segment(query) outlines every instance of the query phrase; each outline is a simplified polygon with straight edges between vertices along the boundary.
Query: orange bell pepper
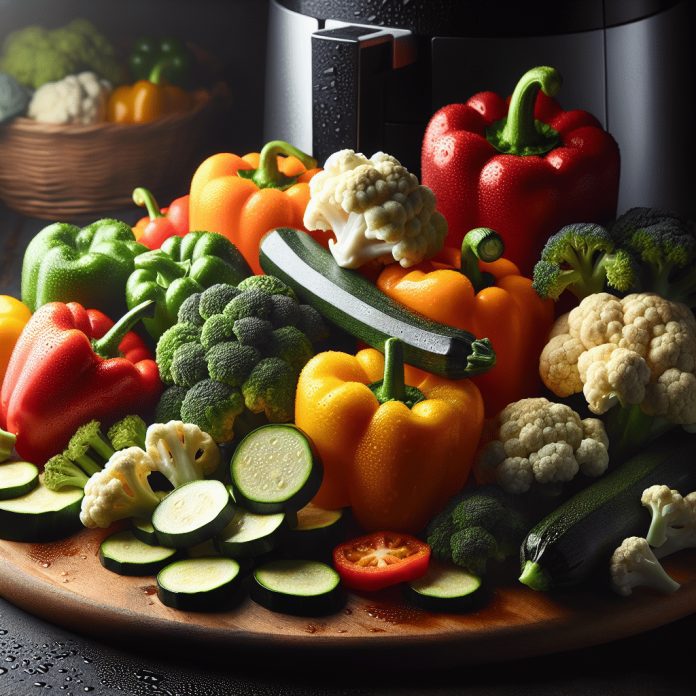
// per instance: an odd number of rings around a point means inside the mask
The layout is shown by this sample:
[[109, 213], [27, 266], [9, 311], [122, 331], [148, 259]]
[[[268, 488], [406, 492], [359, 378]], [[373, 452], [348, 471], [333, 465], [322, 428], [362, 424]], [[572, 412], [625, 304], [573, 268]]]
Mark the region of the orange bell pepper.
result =
[[403, 364], [403, 344], [397, 339], [389, 339], [385, 345], [386, 358], [377, 350], [370, 348], [358, 352], [355, 356], [339, 352], [323, 352], [311, 359], [301, 372], [297, 387], [295, 413], [295, 423], [311, 437], [322, 459], [325, 475], [314, 502], [322, 508], [333, 509], [350, 505], [359, 524], [368, 531], [387, 529], [403, 532], [418, 532], [467, 481], [483, 425], [483, 402], [476, 386], [469, 380], [448, 380]]
[[501, 257], [504, 243], [498, 234], [486, 228], [477, 228], [466, 235], [460, 252], [451, 248], [444, 253], [448, 262], [428, 261], [410, 269], [403, 269], [397, 264], [388, 265], [377, 278], [377, 286], [391, 298], [436, 321], [489, 337], [497, 354], [496, 365], [485, 374], [472, 378], [482, 392], [487, 417], [494, 416], [508, 404], [521, 398], [538, 394], [541, 388], [538, 371], [538, 361], [554, 319], [553, 301], [541, 299], [534, 290], [530, 279], [522, 276], [514, 263]]
[[0, 386], [1, 386], [14, 347], [21, 332], [31, 317], [31, 312], [28, 307], [16, 298], [6, 295], [0, 295]]
[[[258, 153], [250, 153], [241, 157], [231, 153], [218, 153], [203, 161], [193, 176], [190, 191], [190, 225], [192, 230], [204, 230], [223, 234], [234, 243], [256, 274], [263, 274], [258, 258], [259, 244], [265, 233], [277, 227], [291, 227], [304, 230], [303, 217], [310, 195], [308, 182], [319, 170], [314, 159], [284, 141], [271, 141]], [[321, 243], [328, 245], [328, 234], [320, 231], [310, 234]]]

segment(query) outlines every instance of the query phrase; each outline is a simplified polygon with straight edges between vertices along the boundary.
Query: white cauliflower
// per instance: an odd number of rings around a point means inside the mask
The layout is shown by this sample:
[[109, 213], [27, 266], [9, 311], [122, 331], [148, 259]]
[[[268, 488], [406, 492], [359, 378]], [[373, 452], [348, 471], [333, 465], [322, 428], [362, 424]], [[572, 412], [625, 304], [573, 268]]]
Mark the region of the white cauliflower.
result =
[[330, 249], [339, 266], [346, 268], [357, 268], [374, 259], [389, 263], [397, 260], [405, 269], [433, 256], [442, 248], [447, 231], [446, 219], [435, 210], [435, 196], [429, 188], [419, 184], [418, 179], [390, 155], [378, 151], [370, 159], [352, 150], [343, 150], [330, 155], [321, 171], [310, 180], [310, 200], [305, 212], [304, 225], [309, 230], [332, 230], [336, 238], [330, 241]]
[[32, 98], [28, 110], [28, 116], [40, 122], [59, 124], [72, 124], [89, 125], [105, 120], [107, 100], [111, 90], [111, 84], [92, 72], [83, 72], [76, 75], [70, 75], [56, 82], [48, 82], [37, 89]]
[[540, 358], [540, 374], [547, 387], [556, 394], [564, 397], [582, 391], [592, 412], [602, 414], [617, 404], [624, 406], [638, 405], [647, 416], [658, 416], [688, 429], [696, 427], [696, 320], [686, 305], [670, 301], [652, 293], [631, 294], [622, 299], [606, 293], [597, 293], [587, 297], [567, 315], [560, 318]]
[[583, 420], [569, 406], [550, 402], [543, 397], [520, 400], [509, 405], [497, 416], [495, 427], [496, 436], [478, 454], [476, 466], [480, 478], [485, 481], [496, 481], [505, 491], [515, 494], [526, 493], [535, 484], [560, 484], [572, 480], [580, 471], [586, 476], [597, 477], [604, 473], [608, 465], [608, 439], [602, 423], [598, 419], [590, 418]]
[[131, 447], [117, 452], [108, 460], [103, 469], [92, 475], [85, 485], [85, 494], [81, 504], [80, 518], [83, 525], [90, 528], [107, 528], [116, 520], [134, 517], [148, 518], [161, 499], [149, 485], [148, 476], [154, 469], [154, 464], [148, 455], [139, 447]]
[[648, 587], [663, 593], [671, 593], [679, 589], [680, 585], [669, 576], [663, 568], [644, 538], [636, 537], [628, 537], [614, 552], [610, 561], [610, 571], [612, 588], [619, 594], [629, 597], [635, 587]]
[[646, 538], [649, 544], [655, 548], [655, 557], [662, 558], [683, 549], [696, 547], [696, 491], [683, 497], [679, 492], [664, 485], [653, 485], [644, 491], [641, 498], [641, 504], [651, 511], [651, 524]]

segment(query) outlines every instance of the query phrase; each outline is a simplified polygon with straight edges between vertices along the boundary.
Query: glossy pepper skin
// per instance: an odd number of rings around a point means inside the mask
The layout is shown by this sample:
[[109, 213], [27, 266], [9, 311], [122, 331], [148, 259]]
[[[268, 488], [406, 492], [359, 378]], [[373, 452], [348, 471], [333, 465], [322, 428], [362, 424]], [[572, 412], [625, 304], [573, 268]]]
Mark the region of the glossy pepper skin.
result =
[[[260, 153], [251, 153], [240, 157], [231, 153], [216, 154], [203, 161], [193, 176], [190, 191], [190, 229], [202, 229], [220, 233], [229, 238], [241, 252], [256, 274], [263, 274], [258, 258], [260, 240], [266, 232], [277, 227], [289, 227], [304, 230], [303, 217], [310, 195], [308, 182], [318, 171], [315, 160], [284, 141], [272, 141], [265, 145]], [[311, 235], [319, 241], [328, 244], [326, 232], [318, 232]]]
[[168, 238], [175, 235], [182, 236], [189, 232], [188, 219], [188, 196], [175, 199], [168, 208], [160, 209], [153, 195], [149, 190], [139, 186], [133, 192], [132, 197], [135, 204], [141, 207], [145, 207], [148, 213], [146, 217], [140, 219], [133, 228], [133, 232], [137, 241], [152, 250], [160, 248], [163, 242]]
[[143, 320], [144, 327], [156, 341], [164, 331], [177, 322], [177, 315], [179, 308], [186, 298], [211, 286], [220, 283], [236, 285], [245, 278], [252, 275], [252, 271], [240, 253], [228, 239], [219, 234], [206, 232], [191, 232], [183, 237], [173, 236], [164, 241], [160, 249], [141, 254], [135, 260], [135, 269], [128, 279], [126, 285], [126, 301], [129, 309], [151, 299], [155, 304], [154, 318]]
[[125, 295], [126, 282], [134, 267], [134, 258], [148, 249], [136, 242], [131, 228], [125, 223], [110, 219], [103, 219], [81, 229], [74, 225], [63, 223], [55, 223], [41, 230], [29, 243], [23, 259], [21, 279], [21, 292], [22, 300], [32, 312], [48, 302], [76, 302], [101, 310], [111, 317], [119, 316], [126, 310]]
[[0, 426], [17, 435], [15, 448], [21, 457], [38, 465], [65, 448], [69, 439], [79, 426], [94, 418], [107, 424], [133, 412], [147, 417], [156, 404], [162, 390], [156, 363], [141, 339], [129, 330], [148, 307], [145, 303], [115, 324], [101, 312], [85, 309], [81, 304], [52, 302], [43, 306], [32, 316], [15, 346], [0, 393]]
[[397, 263], [385, 267], [376, 282], [379, 289], [394, 300], [435, 321], [489, 337], [495, 349], [497, 358], [495, 366], [486, 373], [472, 378], [480, 390], [483, 397], [487, 417], [493, 417], [509, 403], [540, 393], [541, 387], [538, 371], [538, 361], [554, 319], [554, 302], [540, 298], [532, 287], [532, 280], [523, 276], [512, 262], [502, 257], [503, 245], [500, 236], [488, 228], [476, 228], [465, 235], [461, 252], [451, 249], [446, 250], [444, 262], [428, 261], [410, 269], [403, 269]]
[[23, 329], [31, 317], [31, 312], [28, 307], [16, 298], [6, 295], [0, 295], [0, 385], [1, 385], [14, 347]]
[[561, 78], [557, 71], [549, 67], [537, 67], [527, 72], [518, 83], [508, 105], [504, 98], [492, 92], [477, 93], [465, 103], [445, 106], [432, 116], [425, 132], [422, 151], [422, 181], [436, 193], [439, 211], [448, 219], [449, 232], [445, 245], [459, 249], [464, 233], [475, 227], [489, 227], [499, 231], [505, 242], [507, 257], [529, 276], [547, 238], [570, 222], [600, 222], [615, 218], [618, 195], [620, 159], [618, 145], [592, 115], [581, 110], [563, 111], [552, 97], [560, 90]]
[[155, 38], [151, 37], [142, 37], [136, 41], [129, 58], [129, 66], [132, 77], [136, 80], [147, 80], [156, 64], [165, 61], [165, 66], [162, 71], [163, 78], [170, 84], [183, 87], [187, 86], [190, 80], [192, 67], [192, 56], [185, 44], [180, 40], [174, 37]]
[[312, 439], [320, 454], [324, 468], [324, 478], [314, 503], [320, 507], [333, 509], [350, 505], [360, 526], [368, 531], [387, 529], [402, 532], [419, 532], [449, 498], [460, 489], [468, 479], [483, 423], [483, 403], [477, 387], [469, 380], [450, 381], [402, 364], [402, 346], [397, 339], [388, 339], [386, 346], [387, 361], [379, 351], [369, 348], [352, 355], [340, 352], [323, 352], [311, 359], [301, 373], [297, 387], [295, 421]]

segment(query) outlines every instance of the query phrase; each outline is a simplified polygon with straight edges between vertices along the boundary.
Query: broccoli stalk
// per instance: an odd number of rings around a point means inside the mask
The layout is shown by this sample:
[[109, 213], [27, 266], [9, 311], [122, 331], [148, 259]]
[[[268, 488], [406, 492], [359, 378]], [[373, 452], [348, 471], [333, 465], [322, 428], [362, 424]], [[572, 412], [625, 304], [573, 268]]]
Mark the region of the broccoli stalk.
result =
[[556, 299], [567, 289], [580, 299], [605, 291], [607, 286], [619, 292], [626, 292], [632, 288], [636, 280], [635, 262], [631, 254], [618, 246], [608, 231], [599, 225], [590, 223], [580, 223], [566, 226], [549, 238], [542, 252], [540, 261], [535, 265], [533, 276], [533, 287], [541, 297]]
[[90, 477], [79, 467], [71, 461], [63, 454], [58, 454], [47, 461], [44, 468], [44, 475], [43, 482], [46, 487], [51, 490], [56, 491], [66, 487], [73, 487], [84, 488]]
[[101, 470], [105, 462], [109, 460], [115, 451], [102, 434], [100, 422], [93, 420], [79, 427], [69, 442], [64, 455], [88, 474], [91, 475]]
[[147, 426], [144, 420], [138, 415], [129, 415], [112, 425], [108, 431], [107, 436], [114, 450], [119, 450], [134, 446], [144, 448]]

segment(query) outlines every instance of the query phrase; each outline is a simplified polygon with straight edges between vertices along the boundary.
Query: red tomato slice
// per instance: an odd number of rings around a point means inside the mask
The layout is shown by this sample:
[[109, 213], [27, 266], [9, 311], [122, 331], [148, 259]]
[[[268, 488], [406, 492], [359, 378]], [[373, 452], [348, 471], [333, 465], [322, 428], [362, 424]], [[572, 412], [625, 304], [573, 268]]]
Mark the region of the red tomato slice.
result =
[[407, 534], [392, 532], [375, 532], [346, 542], [336, 547], [333, 553], [334, 566], [346, 587], [360, 591], [375, 591], [393, 585], [413, 580], [425, 574], [430, 560], [431, 550], [427, 543]]

